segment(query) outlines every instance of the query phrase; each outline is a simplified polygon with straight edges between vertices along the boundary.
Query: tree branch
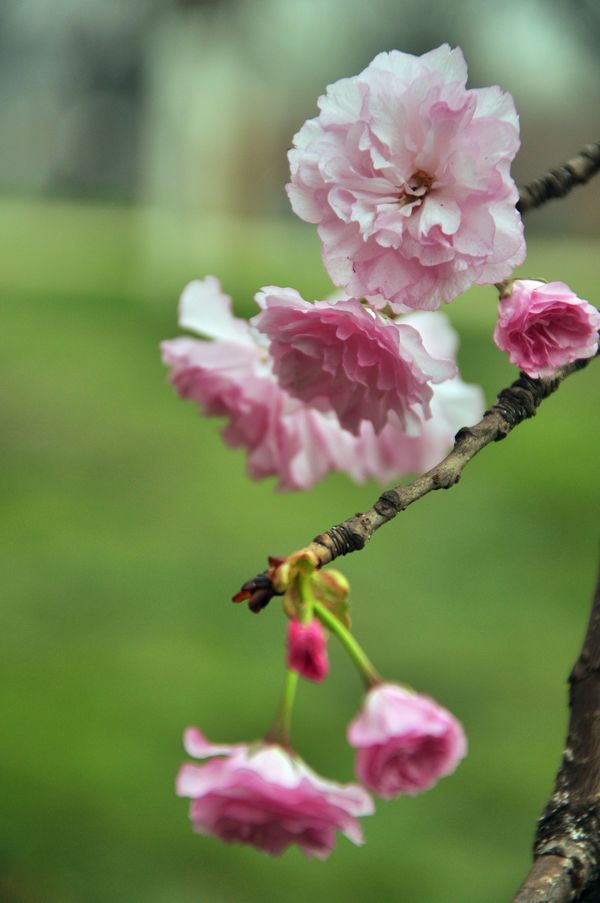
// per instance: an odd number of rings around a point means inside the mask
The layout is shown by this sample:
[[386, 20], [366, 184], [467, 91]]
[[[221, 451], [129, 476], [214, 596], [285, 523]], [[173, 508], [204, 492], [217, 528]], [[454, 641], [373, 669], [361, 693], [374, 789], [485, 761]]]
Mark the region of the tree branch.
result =
[[555, 788], [539, 820], [534, 846], [535, 862], [512, 903], [598, 903], [600, 899], [600, 573], [587, 631], [580, 654], [569, 677], [570, 691], [569, 697], [570, 715], [569, 729], [561, 764], [556, 779]]
[[[587, 365], [587, 360], [580, 360], [561, 368], [551, 377], [534, 380], [523, 373], [510, 387], [501, 391], [495, 404], [475, 426], [458, 430], [452, 451], [435, 467], [406, 486], [399, 486], [383, 493], [367, 512], [359, 513], [319, 535], [303, 550], [313, 556], [319, 567], [342, 555], [363, 548], [376, 530], [418, 499], [435, 489], [448, 488], [457, 483], [466, 464], [486, 445], [504, 438], [517, 424], [534, 415], [541, 401], [556, 390], [565, 377]], [[577, 185], [586, 184], [600, 169], [600, 141], [586, 145], [575, 157], [521, 188], [517, 208], [522, 214], [552, 199], [564, 197]], [[246, 582], [233, 598], [235, 602], [248, 601], [250, 609], [259, 613], [276, 593], [268, 570]]]
[[586, 184], [600, 169], [600, 142], [585, 145], [578, 154], [555, 169], [549, 171], [537, 179], [521, 188], [517, 209], [522, 213], [542, 205], [550, 200], [565, 197], [575, 186]]
[[[434, 490], [451, 488], [458, 482], [465, 467], [486, 445], [503, 439], [522, 421], [533, 416], [543, 400], [555, 391], [566, 377], [586, 366], [590, 359], [581, 359], [560, 368], [551, 376], [533, 380], [524, 373], [509, 387], [501, 391], [495, 403], [474, 426], [461, 428], [456, 435], [453, 449], [439, 464], [410, 483], [386, 490], [366, 512], [356, 514], [318, 535], [302, 551], [310, 555], [319, 568], [338, 557], [363, 548], [377, 530], [414, 502]], [[267, 571], [246, 582], [233, 601], [248, 601], [251, 610], [258, 612], [267, 605], [271, 597], [276, 594]]]

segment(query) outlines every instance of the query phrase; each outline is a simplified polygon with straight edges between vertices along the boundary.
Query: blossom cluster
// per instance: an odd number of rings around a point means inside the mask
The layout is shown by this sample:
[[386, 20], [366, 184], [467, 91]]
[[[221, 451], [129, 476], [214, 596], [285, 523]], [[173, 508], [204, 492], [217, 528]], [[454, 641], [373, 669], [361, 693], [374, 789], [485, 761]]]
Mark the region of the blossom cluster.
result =
[[292, 750], [282, 744], [264, 741], [253, 744], [211, 744], [196, 728], [187, 728], [184, 737], [185, 750], [193, 758], [207, 760], [201, 765], [184, 763], [175, 782], [178, 795], [191, 798], [190, 817], [194, 829], [198, 834], [214, 836], [224, 842], [248, 844], [271, 855], [278, 855], [294, 844], [308, 857], [325, 858], [333, 850], [337, 830], [356, 844], [363, 844], [363, 833], [358, 818], [375, 812], [369, 790], [385, 799], [426, 790], [440, 778], [453, 772], [466, 751], [466, 740], [461, 726], [451, 714], [430, 698], [416, 694], [398, 685], [383, 682], [368, 692], [363, 709], [348, 727], [348, 742], [357, 749], [356, 768], [361, 784], [342, 784], [320, 777]]
[[[333, 848], [338, 830], [358, 845], [364, 841], [358, 818], [375, 811], [370, 792], [384, 799], [427, 791], [441, 778], [453, 772], [466, 753], [465, 733], [456, 718], [432, 699], [401, 685], [383, 681], [350, 631], [349, 583], [337, 570], [321, 571], [305, 549], [285, 558], [269, 558], [268, 578], [283, 600], [283, 610], [289, 619], [287, 638], [287, 674], [279, 710], [265, 738], [254, 743], [212, 744], [195, 728], [188, 728], [184, 735], [185, 752], [204, 763], [182, 765], [176, 783], [177, 794], [191, 798], [190, 817], [195, 831], [224, 841], [248, 844], [276, 856], [295, 844], [309, 857], [325, 858]], [[321, 683], [329, 672], [325, 626], [341, 641], [368, 688], [362, 708], [347, 729], [348, 744], [356, 750], [355, 769], [360, 784], [341, 784], [318, 776], [294, 751], [290, 742], [291, 714], [299, 676]], [[233, 601], [251, 601], [251, 592], [242, 588]]]
[[[502, 283], [525, 257], [525, 243], [510, 166], [519, 146], [519, 124], [512, 97], [497, 87], [468, 89], [466, 64], [461, 51], [444, 45], [419, 57], [396, 51], [379, 54], [360, 75], [335, 82], [319, 100], [320, 114], [301, 126], [289, 155], [291, 176], [287, 191], [295, 214], [318, 227], [325, 267], [341, 293], [335, 300], [305, 301], [295, 289], [269, 286], [255, 295], [260, 312], [248, 323], [233, 317], [230, 301], [214, 276], [189, 284], [180, 302], [180, 325], [213, 341], [181, 338], [163, 343], [163, 359], [171, 369], [171, 380], [182, 397], [194, 399], [206, 415], [226, 417], [225, 442], [248, 449], [247, 471], [252, 480], [275, 475], [281, 490], [308, 489], [332, 469], [344, 472], [359, 483], [371, 477], [382, 482], [431, 467], [446, 452], [458, 427], [473, 425], [485, 408], [479, 390], [460, 381], [454, 359], [456, 342], [444, 317], [427, 315], [474, 284]], [[598, 312], [561, 283], [537, 284], [517, 281], [508, 300], [503, 300], [494, 339], [530, 376], [546, 375], [565, 362], [594, 354], [598, 346]]]
[[222, 436], [228, 445], [248, 449], [247, 470], [252, 479], [276, 475], [280, 490], [307, 489], [333, 469], [345, 472], [358, 483], [373, 478], [383, 482], [408, 472], [431, 468], [447, 450], [458, 427], [476, 422], [483, 409], [483, 397], [478, 387], [463, 383], [453, 362], [458, 338], [441, 313], [415, 312], [400, 318], [386, 319], [352, 299], [308, 304], [294, 290], [269, 287], [256, 295], [260, 310], [250, 322], [233, 316], [231, 302], [214, 276], [189, 284], [181, 295], [179, 325], [213, 341], [184, 336], [161, 343], [163, 360], [171, 368], [171, 381], [182, 398], [194, 400], [205, 414], [229, 419]]
[[[519, 146], [518, 119], [511, 96], [496, 87], [469, 89], [462, 51], [444, 46], [418, 57], [395, 51], [379, 54], [361, 74], [334, 83], [319, 100], [320, 114], [301, 126], [289, 155], [291, 178], [287, 191], [294, 212], [317, 227], [324, 264], [339, 293], [334, 297], [309, 303], [293, 288], [266, 286], [255, 295], [257, 311], [249, 321], [234, 317], [231, 300], [213, 275], [187, 285], [180, 299], [179, 325], [197, 335], [162, 342], [162, 355], [179, 396], [195, 401], [205, 415], [226, 418], [223, 436], [228, 445], [247, 449], [247, 470], [253, 480], [276, 475], [279, 490], [307, 489], [332, 470], [345, 472], [358, 482], [373, 478], [384, 481], [434, 466], [446, 451], [458, 427], [473, 425], [485, 407], [479, 388], [463, 383], [456, 364], [457, 337], [439, 308], [474, 284], [496, 284], [500, 292], [499, 317], [493, 340], [531, 378], [548, 376], [562, 365], [597, 353], [600, 313], [563, 284], [510, 278], [526, 251], [510, 166]], [[254, 601], [248, 582], [234, 598], [259, 612], [274, 594], [281, 595], [288, 620], [285, 687], [278, 716], [266, 738], [255, 743], [212, 744], [194, 727], [185, 731], [185, 750], [203, 764], [184, 764], [177, 779], [177, 793], [192, 799], [190, 817], [197, 833], [250, 844], [275, 856], [295, 844], [309, 857], [325, 858], [332, 850], [338, 830], [356, 844], [364, 840], [358, 819], [375, 811], [370, 792], [385, 799], [426, 790], [455, 769], [466, 752], [466, 737], [457, 719], [435, 701], [398, 684], [383, 681], [350, 632], [346, 580], [301, 551], [286, 559], [272, 559]], [[289, 739], [290, 712], [298, 676], [321, 683], [329, 672], [325, 627], [339, 637], [368, 687], [363, 707], [347, 729], [359, 783], [343, 785], [319, 776], [293, 751]]]

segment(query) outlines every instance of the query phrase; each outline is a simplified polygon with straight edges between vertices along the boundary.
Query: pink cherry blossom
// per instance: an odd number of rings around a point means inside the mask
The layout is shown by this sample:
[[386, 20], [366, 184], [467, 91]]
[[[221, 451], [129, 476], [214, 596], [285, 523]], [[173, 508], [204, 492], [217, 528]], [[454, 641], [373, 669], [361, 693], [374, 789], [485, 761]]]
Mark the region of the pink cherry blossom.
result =
[[[430, 403], [431, 418], [423, 422], [419, 433], [414, 436], [401, 432], [389, 423], [377, 436], [370, 423], [363, 422], [356, 446], [356, 460], [361, 463], [360, 476], [354, 478], [372, 478], [384, 483], [396, 479], [400, 474], [425, 472], [439, 462], [448, 451], [459, 428], [475, 424], [481, 417], [485, 408], [484, 396], [479, 386], [464, 383], [459, 374], [452, 378], [433, 386], [433, 396]], [[418, 330], [426, 350], [435, 357], [454, 360], [459, 339], [445, 315], [438, 312], [419, 311], [401, 317], [401, 322], [411, 325]]]
[[163, 342], [161, 346], [163, 360], [171, 369], [171, 381], [182, 398], [195, 400], [206, 415], [229, 418], [222, 435], [227, 444], [248, 449], [247, 469], [252, 480], [277, 475], [282, 490], [304, 489], [310, 487], [332, 469], [344, 469], [344, 460], [350, 459], [353, 437], [341, 430], [334, 415], [324, 415], [292, 398], [279, 387], [273, 375], [266, 342], [245, 320], [235, 318], [231, 312], [231, 299], [222, 292], [219, 282], [213, 276], [186, 286], [180, 301], [180, 324], [214, 341], [206, 341], [185, 337]]
[[295, 671], [305, 678], [317, 682], [324, 680], [329, 671], [329, 662], [327, 654], [327, 636], [319, 621], [315, 618], [305, 624], [295, 618], [289, 621], [287, 639], [287, 667]]
[[543, 282], [531, 280], [514, 280], [509, 296], [501, 299], [499, 306], [499, 317], [494, 333], [494, 340], [497, 346], [508, 354], [510, 361], [533, 378], [551, 375], [558, 367], [576, 360], [593, 356], [598, 351], [598, 331], [600, 327], [600, 312], [588, 302], [577, 297], [568, 286], [561, 282]]
[[519, 195], [510, 174], [510, 165], [519, 147], [518, 119], [511, 96], [497, 87], [466, 89], [467, 68], [461, 51], [444, 45], [419, 57], [396, 51], [379, 54], [361, 74], [333, 83], [319, 100], [320, 116], [306, 122], [294, 138], [294, 147], [290, 152], [291, 181], [287, 188], [293, 209], [300, 218], [318, 225], [324, 263], [334, 283], [356, 297], [366, 296], [375, 307], [434, 309], [452, 300], [473, 284], [493, 283], [508, 276], [525, 255], [522, 224], [515, 207]]
[[[479, 388], [466, 385], [456, 376], [434, 386], [430, 406], [432, 415], [415, 435], [409, 435], [390, 422], [377, 435], [371, 423], [362, 421], [357, 437], [341, 427], [334, 412], [321, 412], [294, 398], [277, 384], [272, 368], [267, 339], [246, 321], [232, 316], [230, 298], [223, 293], [217, 278], [208, 277], [187, 286], [182, 295], [179, 312], [181, 325], [210, 339], [182, 337], [161, 343], [163, 359], [171, 371], [170, 380], [182, 398], [196, 401], [205, 415], [228, 418], [223, 434], [226, 444], [248, 450], [247, 470], [253, 480], [276, 475], [279, 490], [307, 489], [333, 470], [344, 472], [357, 482], [373, 479], [384, 482], [431, 467], [446, 453], [459, 426], [475, 424], [484, 408]], [[454, 360], [456, 337], [443, 314], [418, 312], [402, 319], [420, 332], [426, 352], [433, 357]]]
[[311, 770], [301, 759], [281, 746], [269, 743], [245, 744], [211, 744], [196, 728], [187, 728], [184, 737], [184, 745], [188, 754], [196, 758], [209, 760], [201, 765], [187, 763], [182, 766], [177, 777], [176, 790], [178, 795], [192, 798], [190, 816], [195, 832], [214, 836], [225, 842], [249, 844], [271, 855], [279, 855], [291, 845], [297, 845], [307, 857], [326, 858], [334, 848], [336, 831], [340, 831], [355, 844], [363, 844], [363, 833], [357, 817], [372, 814], [374, 809], [370, 796], [362, 787], [352, 784], [343, 785], [324, 779]]
[[434, 359], [425, 349], [419, 333], [413, 326], [384, 318], [365, 308], [355, 299], [308, 303], [293, 289], [269, 287], [257, 294], [257, 301], [264, 310], [252, 321], [269, 340], [274, 372], [281, 386], [293, 396], [323, 411], [334, 410], [343, 428], [358, 435], [361, 422], [368, 420], [378, 433], [390, 421], [404, 433], [415, 435], [431, 413], [429, 403], [433, 394], [431, 383], [439, 383], [457, 374], [453, 361]]
[[359, 779], [370, 789], [386, 800], [401, 794], [415, 794], [433, 786], [438, 779], [453, 772], [466, 753], [466, 740], [462, 727], [453, 715], [432, 699], [412, 692], [398, 685], [385, 683], [376, 686], [368, 692], [363, 709], [350, 725], [348, 731], [348, 742], [357, 749], [356, 770]]

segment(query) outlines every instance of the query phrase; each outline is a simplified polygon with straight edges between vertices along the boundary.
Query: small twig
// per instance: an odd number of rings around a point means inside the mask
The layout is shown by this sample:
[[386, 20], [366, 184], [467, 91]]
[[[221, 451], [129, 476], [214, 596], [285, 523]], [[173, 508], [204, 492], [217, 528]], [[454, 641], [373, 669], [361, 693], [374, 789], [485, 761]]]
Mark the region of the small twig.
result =
[[521, 188], [517, 208], [522, 214], [530, 209], [538, 207], [550, 200], [565, 197], [575, 186], [586, 184], [600, 169], [600, 142], [587, 144], [578, 154], [558, 167], [549, 171], [537, 179]]
[[535, 862], [512, 903], [598, 903], [600, 899], [600, 573], [587, 631], [580, 654], [570, 676], [570, 723], [564, 751], [554, 790], [539, 821], [534, 846]]
[[[414, 502], [434, 490], [452, 488], [458, 481], [466, 465], [487, 445], [505, 438], [515, 426], [535, 414], [538, 407], [544, 399], [554, 392], [566, 377], [586, 366], [590, 359], [582, 359], [559, 368], [553, 376], [533, 379], [523, 373], [511, 386], [501, 391], [495, 403], [475, 426], [462, 428], [456, 435], [453, 449], [439, 464], [410, 483], [385, 491], [366, 512], [356, 514], [315, 537], [302, 551], [311, 556], [317, 566], [321, 567], [338, 557], [363, 548], [377, 530]], [[245, 583], [233, 601], [248, 601], [252, 611], [260, 611], [276, 593], [266, 572]]]

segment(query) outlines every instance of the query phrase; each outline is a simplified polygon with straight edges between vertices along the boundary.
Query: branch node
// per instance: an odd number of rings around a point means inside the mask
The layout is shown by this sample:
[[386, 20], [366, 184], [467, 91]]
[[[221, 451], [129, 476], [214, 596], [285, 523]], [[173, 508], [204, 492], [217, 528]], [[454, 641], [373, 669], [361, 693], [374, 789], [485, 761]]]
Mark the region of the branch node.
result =
[[554, 379], [541, 380], [532, 378], [521, 371], [519, 378], [509, 387], [501, 391], [495, 403], [489, 413], [497, 412], [506, 424], [506, 428], [499, 424], [497, 441], [503, 438], [517, 425], [526, 419], [535, 416], [536, 410], [542, 400], [556, 390], [559, 381]]
[[472, 427], [462, 427], [455, 435], [454, 439], [455, 447], [460, 444], [469, 440], [475, 438], [476, 434]]
[[433, 490], [444, 489], [449, 489], [459, 481], [460, 473], [448, 463], [446, 466], [440, 466], [431, 474], [432, 486]]
[[388, 520], [392, 518], [404, 508], [397, 492], [393, 488], [382, 493], [374, 505], [374, 511], [384, 519]]
[[362, 531], [355, 529], [353, 523], [348, 521], [334, 526], [324, 533], [316, 537], [314, 541], [326, 546], [332, 552], [332, 559], [345, 555], [353, 551], [360, 550], [365, 546], [367, 539]]

